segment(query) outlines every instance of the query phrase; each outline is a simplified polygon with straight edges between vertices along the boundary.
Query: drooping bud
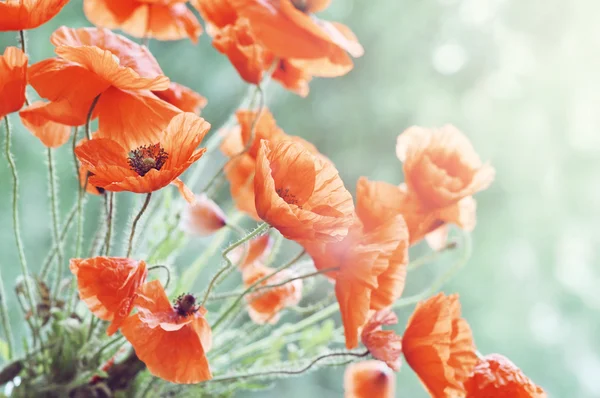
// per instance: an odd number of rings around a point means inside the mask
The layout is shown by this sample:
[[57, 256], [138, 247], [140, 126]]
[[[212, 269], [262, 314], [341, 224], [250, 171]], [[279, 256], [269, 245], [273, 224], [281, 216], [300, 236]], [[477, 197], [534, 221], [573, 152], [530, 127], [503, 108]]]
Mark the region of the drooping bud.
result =
[[196, 201], [192, 204], [188, 204], [183, 212], [180, 226], [186, 232], [200, 236], [207, 236], [214, 233], [226, 225], [226, 216], [220, 207], [212, 200], [208, 198], [206, 194], [196, 195]]
[[393, 398], [395, 395], [395, 376], [391, 369], [384, 363], [379, 361], [370, 360], [356, 363], [350, 365], [346, 368], [344, 384], [345, 393], [344, 398], [367, 398], [371, 397], [386, 398]]

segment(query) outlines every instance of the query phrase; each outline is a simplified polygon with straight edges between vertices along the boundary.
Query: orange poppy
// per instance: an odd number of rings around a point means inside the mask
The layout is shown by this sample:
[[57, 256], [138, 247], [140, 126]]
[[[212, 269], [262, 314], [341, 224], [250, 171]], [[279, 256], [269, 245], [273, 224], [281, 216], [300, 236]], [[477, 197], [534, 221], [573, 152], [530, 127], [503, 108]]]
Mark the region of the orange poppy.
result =
[[34, 102], [32, 105], [20, 111], [19, 114], [23, 125], [39, 139], [46, 147], [53, 148], [60, 147], [68, 141], [71, 133], [71, 127], [63, 124], [57, 123], [47, 119], [44, 115], [39, 113], [38, 110], [46, 105], [42, 102]]
[[507, 358], [499, 354], [490, 354], [480, 359], [469, 379], [465, 381], [466, 394], [466, 398], [500, 398], [504, 397], [519, 398], [544, 398], [547, 396], [543, 389], [537, 385], [529, 378], [513, 363]]
[[126, 258], [101, 257], [86, 259], [70, 259], [70, 269], [77, 279], [78, 289], [80, 298], [94, 315], [103, 320], [111, 322], [106, 332], [109, 336], [115, 333], [132, 311], [137, 289], [145, 282], [147, 275], [146, 264], [142, 261], [137, 261]]
[[84, 0], [84, 13], [90, 22], [97, 26], [112, 29], [120, 29], [131, 36], [139, 38], [147, 37], [162, 40], [179, 40], [187, 37], [196, 44], [202, 32], [202, 28], [199, 22], [192, 12], [186, 6], [187, 0]]
[[[297, 305], [300, 301], [302, 297], [302, 290], [303, 284], [302, 280], [296, 280], [280, 286], [268, 289], [261, 290], [247, 295], [245, 298], [248, 304], [248, 313], [253, 322], [259, 324], [263, 324], [267, 323], [274, 324], [280, 319], [280, 311], [287, 307]], [[274, 269], [265, 266], [259, 261], [255, 261], [250, 263], [246, 263], [242, 269], [242, 276], [245, 287], [249, 287], [262, 278], [272, 273]], [[291, 270], [283, 270], [258, 285], [260, 287], [281, 283], [294, 277], [295, 275]]]
[[187, 205], [182, 213], [181, 222], [182, 229], [189, 233], [200, 236], [208, 236], [223, 228], [226, 224], [226, 216], [219, 206], [205, 194], [196, 195], [194, 203]]
[[210, 327], [204, 316], [206, 312], [204, 308], [197, 305], [195, 297], [189, 294], [182, 294], [172, 306], [160, 282], [156, 280], [141, 286], [138, 291], [138, 296], [135, 301], [137, 313], [126, 319], [121, 328], [121, 332], [133, 347], [138, 358], [145, 363], [151, 374], [173, 383], [188, 384], [197, 383], [211, 379], [212, 375], [206, 355], [212, 344], [211, 331]]
[[[157, 139], [169, 122], [180, 110], [155, 96], [150, 92], [169, 89], [169, 81], [148, 49], [133, 42], [106, 29], [87, 28], [73, 29], [62, 27], [53, 33], [50, 40], [56, 47], [59, 58], [51, 58], [32, 65], [28, 72], [29, 82], [42, 98], [47, 98], [50, 102], [36, 110], [39, 114], [54, 122], [75, 126], [84, 124], [93, 103], [97, 100], [93, 116], [99, 118], [99, 136], [118, 140], [134, 147], [149, 137]], [[77, 85], [64, 85], [64, 81], [78, 81]]]
[[382, 398], [395, 398], [395, 376], [391, 369], [384, 363], [380, 361], [371, 360], [351, 364], [346, 369], [344, 379], [344, 389], [345, 391], [344, 398], [369, 398], [373, 397]]
[[407, 362], [416, 373], [430, 394], [435, 397], [456, 396], [464, 396], [465, 390], [463, 384], [472, 372], [477, 362], [477, 357], [469, 324], [460, 315], [461, 311], [458, 295], [446, 296], [443, 292], [424, 301], [419, 303], [408, 321], [407, 327], [402, 340], [403, 352]]
[[163, 91], [154, 91], [153, 94], [184, 112], [191, 112], [199, 115], [201, 111], [207, 104], [207, 99], [186, 86], [171, 82], [169, 88]]
[[363, 329], [361, 335], [361, 340], [370, 353], [373, 357], [386, 363], [389, 367], [395, 371], [399, 371], [401, 366], [402, 344], [402, 337], [397, 335], [394, 331], [388, 330], [382, 330], [382, 325], [393, 325], [398, 323], [398, 317], [389, 309], [384, 309], [373, 314]]
[[67, 4], [69, 0], [7, 0], [0, 3], [0, 31], [13, 31], [33, 29], [47, 22], [60, 12], [63, 7]]
[[87, 193], [94, 195], [101, 195], [105, 193], [105, 189], [92, 185], [89, 181], [88, 171], [87, 168], [79, 166], [79, 182], [81, 187], [85, 187]]
[[256, 162], [254, 185], [256, 210], [261, 219], [280, 231], [284, 237], [301, 243], [308, 241], [334, 242], [343, 240], [353, 220], [354, 207], [351, 194], [347, 191], [334, 165], [320, 156], [314, 154], [300, 143], [292, 141], [281, 141], [273, 142], [261, 140]]
[[312, 13], [320, 11], [327, 7], [328, 3], [320, 0], [273, 0], [269, 1], [255, 0], [228, 0], [240, 17], [247, 18], [257, 39], [268, 49], [280, 58], [300, 59], [347, 58], [346, 51], [355, 57], [363, 56], [364, 50], [348, 27], [338, 23], [333, 23], [319, 19]]
[[176, 185], [188, 202], [193, 203], [195, 199], [193, 193], [177, 178], [206, 152], [206, 148], [196, 149], [210, 128], [210, 124], [200, 117], [191, 113], [181, 113], [173, 118], [162, 135], [156, 138], [150, 136], [132, 147], [118, 141], [107, 138], [96, 138], [96, 136], [102, 137], [100, 130], [93, 139], [83, 142], [76, 148], [75, 152], [82, 165], [91, 173], [88, 182], [94, 186], [115, 192], [126, 191], [138, 193], [150, 193], [160, 189], [172, 183]]
[[4, 50], [4, 54], [0, 58], [0, 119], [11, 113], [20, 110], [25, 103], [25, 93], [27, 82], [27, 68], [28, 58], [21, 50], [15, 47], [8, 47]]

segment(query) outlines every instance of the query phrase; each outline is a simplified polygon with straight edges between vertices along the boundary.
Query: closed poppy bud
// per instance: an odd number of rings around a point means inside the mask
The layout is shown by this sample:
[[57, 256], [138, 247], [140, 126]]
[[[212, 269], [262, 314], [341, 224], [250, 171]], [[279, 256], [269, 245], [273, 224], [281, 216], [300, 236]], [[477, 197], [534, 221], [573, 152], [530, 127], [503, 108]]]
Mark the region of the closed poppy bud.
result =
[[398, 323], [398, 317], [389, 309], [385, 309], [374, 313], [369, 320], [363, 329], [361, 335], [361, 339], [363, 343], [373, 357], [386, 363], [389, 367], [395, 371], [399, 371], [401, 366], [402, 344], [402, 337], [398, 335], [393, 331], [389, 330], [382, 330], [382, 325], [392, 325]]
[[480, 359], [469, 379], [465, 381], [466, 394], [466, 398], [500, 398], [504, 397], [519, 398], [544, 398], [547, 396], [543, 389], [537, 385], [529, 378], [513, 363], [507, 358], [498, 354], [490, 354]]
[[344, 398], [395, 398], [395, 376], [391, 369], [384, 363], [379, 361], [371, 360], [351, 364], [346, 369], [344, 379], [344, 389], [345, 391]]
[[435, 397], [456, 396], [464, 396], [465, 390], [463, 384], [472, 372], [477, 361], [471, 330], [467, 322], [462, 318], [458, 295], [446, 296], [443, 292], [419, 303], [410, 317], [402, 340], [403, 352], [407, 362], [415, 372], [431, 395]]
[[106, 331], [109, 336], [116, 332], [132, 310], [137, 289], [146, 281], [147, 271], [145, 262], [125, 258], [103, 257], [96, 257], [88, 259], [70, 259], [70, 269], [77, 279], [78, 289], [80, 298], [94, 315], [103, 320], [112, 322]]
[[337, 171], [332, 163], [313, 153], [301, 144], [293, 141], [270, 142], [263, 140], [258, 153], [254, 183], [256, 209], [260, 218], [279, 230], [286, 238], [300, 242], [307, 241], [333, 242], [342, 240], [347, 234], [353, 219], [354, 208], [351, 194], [346, 189]]
[[0, 31], [12, 31], [33, 29], [47, 22], [60, 12], [60, 11], [70, 0], [35, 0], [15, 1], [9, 0], [0, 2]]
[[212, 337], [210, 327], [204, 316], [207, 311], [196, 304], [196, 298], [190, 294], [183, 294], [177, 298], [174, 305], [171, 304], [160, 282], [156, 280], [145, 284], [140, 287], [135, 303], [137, 313], [126, 319], [121, 329], [122, 333], [133, 347], [138, 358], [145, 363], [150, 373], [172, 383], [187, 384], [192, 384], [210, 380], [212, 376], [206, 355], [212, 344]]
[[226, 225], [226, 216], [219, 206], [205, 194], [196, 195], [194, 202], [187, 204], [182, 214], [181, 223], [182, 229], [189, 233], [201, 236], [208, 236], [217, 231]]
[[[25, 102], [25, 91], [27, 83], [27, 68], [28, 58], [21, 50], [15, 47], [7, 47], [0, 59], [0, 119], [11, 113], [20, 110]], [[5, 3], [0, 3], [1, 8]], [[0, 10], [0, 15], [3, 13]]]

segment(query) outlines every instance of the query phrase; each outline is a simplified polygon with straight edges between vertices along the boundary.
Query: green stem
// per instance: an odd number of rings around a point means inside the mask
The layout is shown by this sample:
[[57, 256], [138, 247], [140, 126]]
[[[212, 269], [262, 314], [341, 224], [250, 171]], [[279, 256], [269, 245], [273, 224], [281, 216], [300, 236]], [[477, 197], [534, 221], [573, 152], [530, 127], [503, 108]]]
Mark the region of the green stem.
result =
[[100, 92], [93, 100], [89, 110], [88, 113], [85, 126], [85, 131], [87, 140], [91, 140], [92, 139], [91, 134], [91, 125], [90, 127], [92, 116], [93, 118], [93, 112], [101, 96]]
[[18, 210], [18, 199], [19, 181], [15, 162], [11, 152], [11, 131], [8, 116], [5, 117], [6, 136], [5, 153], [13, 178], [13, 193], [12, 208], [13, 228], [17, 249], [19, 259], [23, 276], [26, 296], [32, 311], [35, 311], [35, 304], [30, 283], [30, 276], [20, 232], [20, 228]]
[[240, 294], [236, 299], [228, 308], [218, 319], [212, 327], [213, 330], [217, 328], [237, 306], [245, 296], [254, 290], [258, 286], [263, 282], [270, 278], [295, 264], [305, 253], [304, 249], [295, 257], [287, 263], [281, 267], [280, 267], [264, 277], [259, 279]]
[[114, 196], [114, 192], [110, 192], [105, 196], [105, 200], [108, 200], [109, 204], [108, 205], [108, 211], [106, 217], [106, 221], [107, 229], [105, 239], [105, 245], [104, 243], [105, 250], [104, 252], [105, 256], [109, 256], [110, 252], [111, 243], [112, 237], [112, 222], [113, 218]]
[[[62, 244], [67, 235], [69, 231], [70, 226], [77, 212], [77, 204], [75, 204], [69, 213], [66, 221], [63, 227], [59, 237], [59, 243]], [[48, 257], [45, 262], [40, 272], [40, 279], [44, 280], [49, 270], [49, 266], [54, 258], [58, 251], [56, 242], [54, 246], [51, 250]]]
[[[26, 38], [26, 34], [24, 30], [20, 30], [19, 33], [19, 40], [21, 47], [22, 52], [26, 55], [27, 55]], [[30, 102], [27, 96], [27, 94], [25, 91], [25, 102], [27, 106], [30, 106]]]
[[359, 358], [369, 356], [369, 350], [362, 353], [346, 352], [331, 353], [322, 355], [314, 359], [306, 366], [297, 370], [283, 370], [259, 372], [250, 373], [234, 375], [227, 375], [214, 378], [207, 382], [221, 382], [238, 380], [242, 378], [261, 377], [267, 377], [281, 375], [296, 375], [301, 374], [307, 371], [319, 362], [325, 359], [344, 356], [350, 356]]
[[[14, 352], [14, 346], [12, 330], [8, 314], [8, 309], [6, 301], [6, 296], [4, 288], [4, 280], [0, 272], [0, 319], [2, 326], [8, 349], [8, 355], [7, 359], [8, 361], [12, 360]], [[0, 270], [1, 272], [2, 267], [0, 264]]]
[[133, 222], [131, 231], [129, 239], [128, 248], [126, 255], [128, 258], [131, 254], [133, 249], [133, 245], [136, 229], [136, 227], [140, 219], [143, 215], [149, 204], [151, 197], [152, 193], [148, 193], [146, 196], [145, 200], [143, 205]]
[[223, 251], [222, 256], [226, 262], [226, 264], [211, 280], [207, 289], [204, 297], [201, 303], [201, 306], [204, 306], [210, 295], [212, 289], [216, 286], [216, 282], [222, 274], [228, 270], [233, 264], [227, 255], [232, 251], [238, 247], [256, 237], [260, 236], [270, 228], [270, 224], [264, 223], [259, 225], [256, 229], [244, 237], [234, 243], [228, 247]]
[[149, 266], [148, 271], [151, 271], [157, 269], [164, 269], [167, 273], [167, 280], [165, 284], [164, 285], [164, 289], [166, 290], [170, 282], [171, 277], [169, 268], [167, 266], [163, 265], [156, 265], [151, 267], [150, 268]]
[[59, 231], [58, 210], [58, 204], [57, 191], [54, 167], [53, 153], [51, 148], [47, 148], [48, 159], [49, 181], [50, 187], [52, 222], [52, 227], [54, 244], [57, 249], [57, 263], [56, 278], [54, 292], [54, 297], [58, 297], [58, 291], [60, 284], [61, 277], [63, 269], [63, 259], [64, 259]]

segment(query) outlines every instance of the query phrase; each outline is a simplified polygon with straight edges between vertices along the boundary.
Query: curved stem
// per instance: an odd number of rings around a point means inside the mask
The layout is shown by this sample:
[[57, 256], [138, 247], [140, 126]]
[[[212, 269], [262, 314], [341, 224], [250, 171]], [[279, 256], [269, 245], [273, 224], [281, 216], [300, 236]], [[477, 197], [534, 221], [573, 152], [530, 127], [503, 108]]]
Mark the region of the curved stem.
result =
[[48, 158], [49, 180], [51, 201], [52, 223], [52, 227], [54, 243], [57, 250], [57, 259], [58, 263], [56, 273], [56, 279], [54, 291], [55, 293], [55, 297], [57, 296], [63, 269], [63, 254], [61, 241], [59, 233], [58, 208], [57, 193], [54, 166], [53, 153], [51, 148], [47, 149]]
[[245, 296], [254, 290], [258, 286], [263, 282], [282, 271], [290, 267], [294, 264], [306, 253], [303, 249], [299, 254], [283, 266], [275, 270], [269, 274], [262, 278], [261, 278], [251, 285], [239, 295], [236, 299], [221, 316], [220, 316], [212, 327], [213, 330], [217, 328], [227, 317], [235, 308], [239, 304], [243, 298]]
[[163, 265], [156, 265], [151, 267], [150, 268], [149, 266], [148, 271], [151, 271], [157, 269], [164, 269], [167, 273], [167, 280], [164, 286], [165, 291], [166, 290], [170, 282], [171, 277], [170, 273], [170, 269], [167, 266]]
[[[77, 204], [75, 204], [68, 214], [67, 219], [63, 227], [59, 237], [59, 242], [61, 245], [69, 231], [70, 226], [76, 214], [77, 210]], [[40, 279], [45, 279], [46, 274], [49, 270], [49, 266], [57, 253], [58, 249], [56, 241], [54, 246], [51, 250], [47, 259], [41, 269], [40, 274]]]
[[[20, 30], [19, 33], [19, 40], [22, 52], [26, 55], [27, 55], [26, 41], [26, 35], [24, 30]], [[25, 91], [25, 103], [28, 107], [30, 104], [30, 102], [27, 96], [27, 94]]]
[[148, 206], [151, 198], [152, 193], [148, 193], [146, 196], [145, 200], [143, 205], [133, 222], [131, 231], [129, 239], [128, 248], [126, 255], [128, 258], [131, 254], [133, 249], [133, 244], [137, 225], [140, 219], [144, 213]]
[[253, 231], [228, 247], [223, 251], [222, 256], [225, 260], [226, 264], [211, 280], [201, 304], [203, 307], [210, 295], [212, 289], [215, 285], [220, 276], [229, 269], [233, 265], [231, 261], [227, 255], [236, 248], [256, 237], [261, 235], [270, 228], [270, 224], [264, 223], [259, 226]]
[[350, 356], [358, 358], [369, 356], [369, 350], [362, 353], [344, 352], [325, 354], [315, 358], [309, 364], [302, 368], [295, 370], [283, 370], [259, 372], [235, 375], [225, 376], [213, 378], [208, 382], [221, 382], [238, 380], [242, 378], [261, 377], [265, 377], [281, 375], [296, 375], [301, 374], [307, 371], [319, 362], [325, 359], [337, 357]]
[[77, 125], [74, 129], [73, 133], [72, 144], [72, 150], [74, 165], [75, 173], [75, 177], [77, 182], [77, 186], [81, 186], [79, 174], [79, 169], [80, 167], [78, 159], [75, 153], [76, 145], [77, 147], [77, 141], [79, 133], [79, 128]]
[[98, 94], [93, 100], [87, 115], [85, 127], [86, 138], [90, 140], [92, 139], [91, 134], [91, 125], [90, 127], [92, 116], [93, 116], [93, 112], [100, 98], [101, 94]]
[[13, 228], [17, 249], [19, 259], [23, 276], [26, 296], [32, 311], [35, 311], [35, 302], [33, 298], [32, 289], [30, 285], [30, 276], [20, 232], [19, 216], [18, 211], [18, 199], [19, 181], [15, 162], [11, 152], [11, 131], [8, 116], [4, 118], [5, 121], [6, 133], [5, 154], [12, 174], [13, 180], [12, 216], [13, 222]]
[[289, 283], [299, 280], [307, 279], [312, 277], [330, 272], [337, 271], [341, 268], [339, 267], [332, 267], [314, 272], [308, 274], [302, 275], [285, 280], [280, 283], [262, 286], [256, 287], [255, 292], [267, 289], [271, 289], [283, 286]]
[[108, 210], [106, 216], [106, 221], [107, 229], [105, 238], [104, 249], [104, 253], [107, 257], [110, 253], [110, 251], [112, 236], [112, 221], [113, 217], [114, 197], [114, 192], [110, 192], [104, 196], [108, 203]]
[[[13, 360], [12, 359], [14, 351], [13, 335], [10, 320], [8, 314], [8, 308], [6, 302], [6, 296], [4, 288], [4, 280], [0, 272], [0, 322], [1, 322], [8, 350], [7, 361]], [[1, 272], [2, 267], [0, 264], [0, 270]]]

